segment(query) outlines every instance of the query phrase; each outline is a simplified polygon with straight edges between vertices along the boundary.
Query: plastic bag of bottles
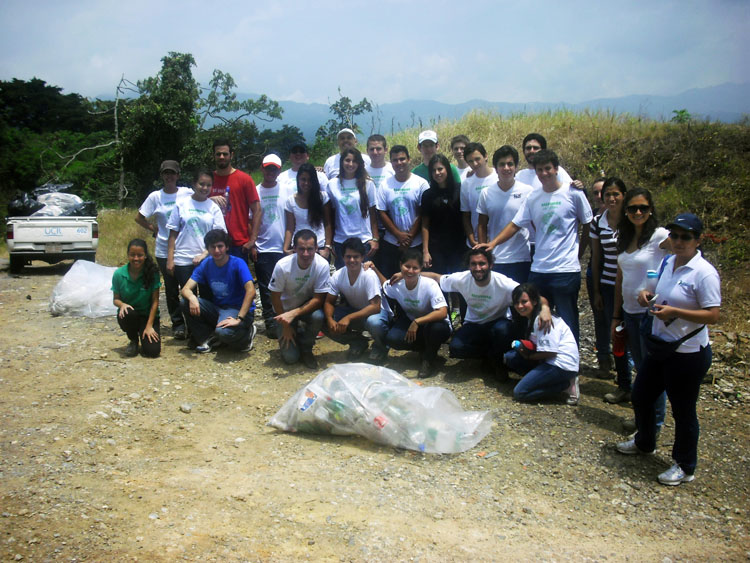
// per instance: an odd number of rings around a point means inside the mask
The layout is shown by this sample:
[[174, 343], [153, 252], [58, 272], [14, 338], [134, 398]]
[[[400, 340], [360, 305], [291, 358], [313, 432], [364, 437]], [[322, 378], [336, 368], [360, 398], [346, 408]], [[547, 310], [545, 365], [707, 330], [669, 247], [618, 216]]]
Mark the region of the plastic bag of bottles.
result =
[[82, 316], [92, 318], [116, 315], [117, 309], [113, 303], [113, 294], [111, 288], [111, 282], [115, 267], [107, 267], [83, 260], [77, 260], [70, 269], [54, 288], [50, 299], [49, 310], [54, 315]]
[[488, 411], [464, 411], [451, 391], [437, 387], [422, 387], [392, 370], [363, 363], [335, 364], [325, 370], [296, 393], [271, 419], [268, 424], [281, 430], [316, 434], [359, 435], [381, 444], [430, 453], [459, 453], [474, 447], [490, 431], [491, 419]]

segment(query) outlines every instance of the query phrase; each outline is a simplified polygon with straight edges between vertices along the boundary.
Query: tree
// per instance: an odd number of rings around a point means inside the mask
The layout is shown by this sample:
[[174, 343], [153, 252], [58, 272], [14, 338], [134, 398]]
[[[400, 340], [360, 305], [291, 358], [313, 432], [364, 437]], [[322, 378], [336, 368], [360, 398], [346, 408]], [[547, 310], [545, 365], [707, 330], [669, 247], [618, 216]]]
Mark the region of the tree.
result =
[[338, 131], [344, 128], [349, 128], [356, 132], [361, 131], [354, 119], [358, 116], [368, 112], [372, 112], [372, 107], [371, 103], [367, 98], [363, 98], [360, 102], [353, 104], [351, 99], [343, 95], [339, 86], [338, 91], [339, 99], [329, 106], [329, 111], [334, 114], [335, 118], [330, 120], [319, 128], [316, 133], [316, 137], [335, 141]]
[[209, 83], [209, 88], [203, 88], [204, 95], [199, 101], [197, 110], [200, 120], [200, 127], [205, 129], [206, 119], [211, 118], [219, 120], [225, 125], [232, 125], [251, 116], [264, 121], [270, 121], [281, 118], [283, 110], [277, 102], [263, 95], [257, 100], [249, 99], [239, 102], [236, 95], [233, 91], [237, 86], [230, 74], [214, 69], [212, 78]]

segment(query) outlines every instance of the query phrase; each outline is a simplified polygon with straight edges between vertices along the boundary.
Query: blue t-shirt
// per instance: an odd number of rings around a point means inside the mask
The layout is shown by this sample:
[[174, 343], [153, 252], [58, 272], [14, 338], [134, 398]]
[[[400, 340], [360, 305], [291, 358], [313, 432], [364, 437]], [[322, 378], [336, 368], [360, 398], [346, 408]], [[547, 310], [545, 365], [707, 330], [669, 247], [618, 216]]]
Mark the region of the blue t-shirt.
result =
[[[203, 260], [190, 276], [196, 283], [210, 286], [213, 293], [213, 303], [219, 308], [241, 308], [245, 295], [244, 285], [249, 281], [254, 281], [246, 263], [238, 257], [230, 255], [229, 260], [224, 266], [218, 267], [212, 257]], [[249, 311], [254, 311], [256, 305], [252, 301]]]

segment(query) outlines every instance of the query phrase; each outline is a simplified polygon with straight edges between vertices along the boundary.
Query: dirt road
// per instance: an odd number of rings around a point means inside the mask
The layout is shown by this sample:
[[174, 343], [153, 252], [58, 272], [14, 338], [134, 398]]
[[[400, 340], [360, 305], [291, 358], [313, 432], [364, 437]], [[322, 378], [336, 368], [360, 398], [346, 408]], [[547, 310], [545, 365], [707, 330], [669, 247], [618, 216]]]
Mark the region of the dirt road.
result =
[[[0, 307], [4, 328], [0, 348], [0, 554], [7, 560], [141, 560], [354, 561], [629, 560], [633, 561], [746, 560], [750, 557], [748, 530], [750, 463], [748, 457], [750, 380], [738, 370], [718, 361], [714, 369], [720, 380], [703, 386], [699, 408], [702, 430], [696, 481], [673, 488], [659, 485], [654, 477], [668, 466], [674, 429], [670, 419], [655, 457], [626, 458], [614, 452], [629, 405], [608, 405], [601, 398], [615, 386], [583, 372], [581, 405], [573, 408], [560, 402], [526, 406], [511, 401], [512, 384], [497, 385], [481, 373], [479, 363], [448, 361], [428, 384], [451, 388], [466, 409], [491, 410], [495, 421], [492, 432], [474, 449], [458, 455], [425, 455], [378, 446], [359, 438], [289, 435], [265, 426], [270, 417], [314, 373], [282, 365], [274, 343], [259, 334], [255, 350], [245, 356], [225, 351], [198, 356], [167, 336], [160, 359], [123, 358], [126, 341], [113, 318], [95, 320], [52, 316], [46, 311], [50, 291], [66, 270], [65, 265], [31, 267], [18, 279], [0, 270]], [[344, 348], [325, 339], [316, 344], [323, 364], [344, 362]], [[417, 366], [414, 357], [400, 353], [387, 365], [413, 378]], [[717, 334], [714, 347], [720, 360], [725, 343]]]

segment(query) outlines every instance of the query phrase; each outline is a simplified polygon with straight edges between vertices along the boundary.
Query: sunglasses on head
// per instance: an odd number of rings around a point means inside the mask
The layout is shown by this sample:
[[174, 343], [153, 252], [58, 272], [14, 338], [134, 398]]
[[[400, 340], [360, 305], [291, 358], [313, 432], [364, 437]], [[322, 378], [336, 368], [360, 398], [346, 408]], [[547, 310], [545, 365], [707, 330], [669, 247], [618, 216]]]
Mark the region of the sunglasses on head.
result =
[[697, 238], [690, 234], [683, 234], [671, 232], [669, 234], [669, 238], [673, 240], [679, 240], [683, 241], [688, 242]]
[[645, 214], [650, 211], [651, 207], [648, 205], [630, 205], [626, 207], [626, 212], [630, 214], [634, 214], [638, 212]]

